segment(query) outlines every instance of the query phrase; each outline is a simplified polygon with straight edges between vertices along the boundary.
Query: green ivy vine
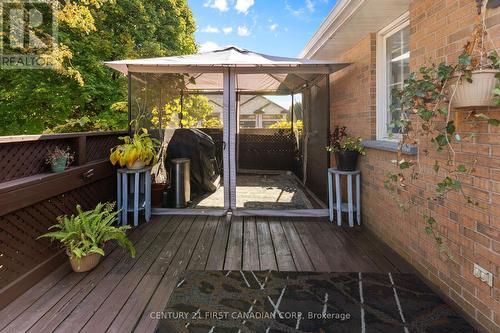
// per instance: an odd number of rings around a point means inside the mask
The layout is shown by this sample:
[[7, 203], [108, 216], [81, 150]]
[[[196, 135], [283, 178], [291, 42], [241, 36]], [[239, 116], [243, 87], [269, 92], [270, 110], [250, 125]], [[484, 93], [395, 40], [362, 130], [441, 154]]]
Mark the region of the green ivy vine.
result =
[[[472, 82], [474, 71], [484, 69], [500, 70], [500, 60], [496, 51], [487, 53], [483, 45], [487, 35], [483, 21], [475, 27], [472, 38], [465, 47], [456, 64], [452, 65], [446, 63], [434, 64], [420, 67], [418, 73], [411, 73], [401, 89], [394, 89], [391, 96], [393, 102], [390, 109], [394, 116], [389, 126], [392, 132], [399, 132], [398, 153], [396, 163], [399, 171], [388, 173], [383, 186], [394, 194], [398, 207], [406, 211], [411, 204], [416, 204], [411, 198], [405, 201], [400, 200], [400, 191], [408, 187], [408, 182], [420, 178], [423, 172], [420, 162], [421, 157], [434, 158], [430, 148], [437, 152], [432, 169], [437, 179], [435, 186], [435, 193], [426, 199], [430, 203], [444, 198], [450, 192], [456, 192], [462, 195], [467, 204], [482, 208], [477, 200], [465, 192], [461, 180], [463, 176], [474, 175], [477, 155], [469, 166], [456, 163], [453, 144], [465, 142], [473, 143], [475, 134], [462, 135], [456, 123], [450, 116], [451, 103], [458, 85], [464, 82]], [[449, 259], [453, 259], [451, 252], [444, 242], [442, 237], [437, 230], [437, 222], [429, 208], [429, 214], [424, 214], [425, 232], [434, 239], [440, 251], [446, 253]], [[500, 126], [500, 120], [474, 110], [467, 111], [466, 119], [477, 125], [484, 121], [492, 126]], [[416, 159], [407, 159], [402, 150], [407, 144], [419, 147]], [[493, 104], [500, 106], [500, 83], [498, 83], [492, 94]], [[430, 142], [430, 147], [421, 143]], [[495, 78], [500, 79], [498, 72]]]

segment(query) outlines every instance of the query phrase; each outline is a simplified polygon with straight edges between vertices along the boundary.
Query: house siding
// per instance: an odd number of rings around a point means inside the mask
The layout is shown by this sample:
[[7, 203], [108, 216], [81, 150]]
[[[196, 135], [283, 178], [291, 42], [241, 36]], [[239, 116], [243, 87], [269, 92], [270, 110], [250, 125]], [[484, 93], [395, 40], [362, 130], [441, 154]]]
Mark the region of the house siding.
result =
[[[481, 123], [476, 129], [471, 122], [464, 119], [467, 112], [458, 111], [458, 131], [465, 133], [473, 131], [478, 134], [472, 142], [455, 145], [458, 163], [469, 165], [477, 157], [475, 176], [463, 179], [465, 192], [479, 200], [481, 208], [469, 207], [462, 197], [454, 193], [448, 194], [445, 200], [429, 203], [426, 198], [435, 195], [436, 180], [432, 168], [435, 154], [421, 160], [423, 175], [417, 180], [412, 181], [408, 189], [399, 193], [404, 198], [417, 202], [406, 211], [399, 209], [394, 197], [383, 185], [387, 172], [398, 170], [393, 162], [397, 157], [396, 153], [367, 148], [367, 155], [361, 158], [360, 167], [362, 174], [362, 212], [363, 224], [377, 235], [411, 263], [422, 275], [465, 312], [478, 326], [489, 332], [500, 332], [500, 214], [500, 128]], [[416, 72], [421, 65], [441, 61], [455, 62], [472, 30], [476, 19], [476, 4], [474, 0], [449, 0], [443, 1], [415, 0], [410, 3], [410, 27], [411, 71]], [[347, 125], [350, 135], [371, 139], [376, 138], [376, 32], [368, 35], [343, 54], [330, 59], [351, 62], [351, 66], [331, 76], [331, 127]], [[423, 214], [430, 212], [438, 222], [438, 230], [452, 254], [454, 260], [449, 260], [445, 254], [439, 251], [433, 239], [424, 232], [425, 224]], [[500, 9], [488, 10], [487, 27], [498, 49], [500, 45]], [[472, 275], [474, 262], [494, 273], [494, 283], [492, 288]], [[485, 108], [480, 111], [500, 119], [500, 108]], [[430, 147], [430, 142], [425, 142], [419, 148]], [[455, 119], [455, 110], [451, 119]]]

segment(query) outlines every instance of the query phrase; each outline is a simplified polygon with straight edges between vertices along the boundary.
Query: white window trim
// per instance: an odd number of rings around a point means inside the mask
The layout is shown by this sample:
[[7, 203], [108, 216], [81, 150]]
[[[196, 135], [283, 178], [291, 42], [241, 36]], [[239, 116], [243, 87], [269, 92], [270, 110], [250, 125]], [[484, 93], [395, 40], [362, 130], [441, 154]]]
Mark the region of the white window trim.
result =
[[409, 11], [405, 13], [386, 27], [382, 29], [377, 33], [376, 50], [376, 132], [377, 140], [381, 140], [394, 141], [399, 139], [397, 135], [391, 138], [388, 137], [387, 125], [388, 121], [388, 114], [387, 110], [388, 104], [386, 89], [387, 85], [387, 68], [385, 59], [386, 55], [386, 39], [410, 25], [410, 21]]

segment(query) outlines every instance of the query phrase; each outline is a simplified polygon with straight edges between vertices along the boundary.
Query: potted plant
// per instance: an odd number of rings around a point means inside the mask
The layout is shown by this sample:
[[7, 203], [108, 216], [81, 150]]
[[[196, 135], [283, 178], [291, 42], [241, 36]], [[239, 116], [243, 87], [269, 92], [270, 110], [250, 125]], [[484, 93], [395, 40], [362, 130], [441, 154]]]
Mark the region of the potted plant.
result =
[[465, 45], [463, 54], [459, 57], [459, 63], [457, 67], [457, 73], [455, 76], [454, 85], [451, 89], [451, 105], [455, 108], [480, 107], [495, 106], [495, 101], [492, 95], [500, 77], [500, 60], [496, 51], [494, 51], [488, 54], [484, 45], [487, 35], [482, 22], [477, 24], [473, 32], [472, 39]]
[[50, 165], [52, 172], [56, 173], [64, 171], [67, 167], [73, 160], [74, 156], [71, 152], [69, 147], [64, 148], [56, 147], [53, 149], [48, 151], [45, 162]]
[[80, 205], [76, 206], [77, 214], [69, 216], [67, 215], [57, 217], [58, 223], [48, 229], [56, 229], [37, 238], [49, 238], [60, 241], [65, 248], [72, 267], [75, 272], [85, 272], [90, 270], [97, 266], [102, 256], [105, 256], [104, 247], [105, 243], [112, 240], [116, 240], [118, 245], [130, 251], [131, 256], [135, 257], [136, 251], [133, 245], [127, 237], [125, 231], [131, 227], [123, 226], [117, 227], [113, 226], [117, 219], [118, 211], [114, 210], [114, 203], [99, 203], [93, 210], [83, 211]]
[[120, 137], [120, 139], [124, 141], [124, 144], [119, 145], [111, 149], [110, 160], [113, 165], [119, 164], [121, 167], [126, 166], [130, 169], [140, 169], [144, 167], [156, 163], [156, 150], [159, 144], [158, 140], [151, 137], [146, 129], [141, 129], [133, 135], [133, 137], [128, 136]]
[[363, 143], [361, 137], [353, 138], [348, 136], [346, 130], [345, 126], [341, 127], [337, 126], [332, 134], [329, 139], [329, 146], [325, 148], [330, 152], [335, 153], [335, 156], [337, 164], [337, 169], [341, 171], [352, 171], [356, 170], [357, 162], [359, 154], [365, 155]]

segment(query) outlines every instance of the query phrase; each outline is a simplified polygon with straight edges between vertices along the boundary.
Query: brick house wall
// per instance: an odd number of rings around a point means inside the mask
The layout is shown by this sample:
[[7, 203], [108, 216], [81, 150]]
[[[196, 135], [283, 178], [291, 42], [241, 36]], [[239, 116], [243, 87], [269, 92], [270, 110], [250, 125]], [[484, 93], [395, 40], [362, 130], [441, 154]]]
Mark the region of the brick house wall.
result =
[[[374, 138], [376, 134], [376, 81], [375, 77], [376, 61], [376, 34], [372, 33], [360, 41], [353, 47], [336, 60], [344, 62], [351, 63], [351, 65], [341, 71], [336, 73], [331, 76], [331, 100], [330, 115], [331, 123], [335, 125], [341, 124], [349, 129], [351, 135], [366, 138]], [[358, 121], [363, 118], [363, 122]]]
[[[413, 265], [423, 276], [437, 287], [483, 329], [490, 332], [500, 332], [500, 232], [500, 128], [481, 123], [476, 129], [470, 122], [464, 120], [466, 112], [458, 111], [458, 131], [464, 134], [471, 131], [478, 134], [473, 142], [454, 145], [457, 155], [457, 163], [469, 164], [477, 156], [476, 172], [474, 176], [462, 179], [465, 192], [474, 196], [483, 208], [469, 207], [461, 196], [451, 193], [443, 200], [429, 204], [426, 198], [435, 195], [436, 179], [432, 170], [434, 156], [422, 160], [423, 177], [411, 183], [407, 190], [399, 193], [404, 198], [413, 200], [418, 203], [405, 211], [398, 208], [393, 195], [385, 189], [383, 184], [388, 171], [398, 171], [393, 162], [397, 153], [367, 148], [367, 155], [361, 158], [363, 223]], [[474, 0], [413, 0], [410, 5], [410, 65], [413, 72], [431, 59], [437, 63], [442, 61], [455, 62], [472, 30], [476, 19], [476, 4]], [[368, 139], [376, 139], [376, 32], [368, 35], [343, 54], [330, 60], [348, 61], [354, 64], [331, 76], [331, 126], [346, 125], [350, 134]], [[434, 240], [424, 232], [425, 224], [423, 216], [430, 213], [438, 222], [438, 231], [443, 237], [453, 256], [452, 260], [438, 250]], [[487, 27], [498, 48], [500, 44], [500, 9], [488, 10]], [[472, 275], [474, 262], [494, 273], [493, 289]], [[480, 111], [500, 119], [500, 109], [487, 108]]]

